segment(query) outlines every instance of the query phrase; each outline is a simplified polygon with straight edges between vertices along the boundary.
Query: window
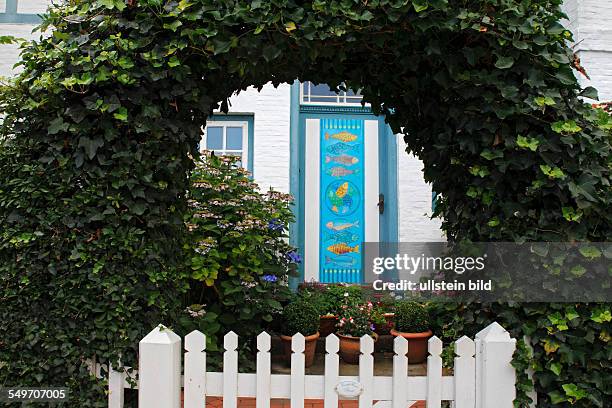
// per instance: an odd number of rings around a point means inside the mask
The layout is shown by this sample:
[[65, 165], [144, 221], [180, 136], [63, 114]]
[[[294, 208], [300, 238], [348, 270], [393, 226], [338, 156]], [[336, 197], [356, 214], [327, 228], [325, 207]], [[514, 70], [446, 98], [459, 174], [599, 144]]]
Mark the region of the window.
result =
[[356, 93], [349, 89], [348, 91], [341, 91], [337, 93], [331, 89], [327, 84], [315, 84], [309, 81], [308, 81], [301, 84], [301, 100], [303, 104], [331, 104], [354, 105], [361, 105], [362, 97], [360, 93]]
[[203, 128], [203, 139], [201, 145], [201, 149], [211, 150], [217, 155], [229, 155], [241, 157], [239, 164], [245, 168], [249, 168], [249, 125], [248, 121], [233, 121], [227, 120], [217, 121], [213, 119], [207, 122], [206, 127]]

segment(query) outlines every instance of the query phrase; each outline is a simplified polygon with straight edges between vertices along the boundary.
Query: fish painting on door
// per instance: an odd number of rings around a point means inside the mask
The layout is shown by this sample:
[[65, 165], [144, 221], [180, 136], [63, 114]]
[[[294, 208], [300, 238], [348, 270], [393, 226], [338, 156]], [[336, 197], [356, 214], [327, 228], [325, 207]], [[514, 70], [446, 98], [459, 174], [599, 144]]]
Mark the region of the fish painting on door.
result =
[[320, 119], [320, 202], [319, 279], [323, 282], [337, 282], [356, 283], [361, 281], [362, 271], [362, 245], [365, 233], [364, 204], [364, 121], [355, 119]]

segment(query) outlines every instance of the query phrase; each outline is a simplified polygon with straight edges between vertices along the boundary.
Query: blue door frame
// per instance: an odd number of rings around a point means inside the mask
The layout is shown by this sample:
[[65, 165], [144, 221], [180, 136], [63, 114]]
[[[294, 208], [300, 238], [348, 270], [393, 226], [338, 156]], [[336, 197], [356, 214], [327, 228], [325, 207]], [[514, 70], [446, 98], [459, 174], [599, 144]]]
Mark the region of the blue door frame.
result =
[[[304, 247], [305, 197], [304, 173], [305, 163], [305, 150], [300, 135], [305, 134], [305, 119], [337, 118], [340, 113], [344, 119], [377, 120], [379, 133], [379, 181], [380, 191], [385, 197], [385, 211], [380, 217], [380, 242], [398, 242], [397, 161], [397, 141], [389, 126], [385, 122], [384, 117], [373, 115], [370, 109], [363, 107], [346, 106], [301, 105], [299, 84], [297, 80], [291, 87], [290, 162], [290, 193], [295, 197], [294, 212], [296, 220], [290, 227], [290, 243], [302, 252]], [[291, 286], [295, 287], [304, 280], [304, 272], [302, 264], [299, 269], [299, 277], [295, 277], [290, 280]]]

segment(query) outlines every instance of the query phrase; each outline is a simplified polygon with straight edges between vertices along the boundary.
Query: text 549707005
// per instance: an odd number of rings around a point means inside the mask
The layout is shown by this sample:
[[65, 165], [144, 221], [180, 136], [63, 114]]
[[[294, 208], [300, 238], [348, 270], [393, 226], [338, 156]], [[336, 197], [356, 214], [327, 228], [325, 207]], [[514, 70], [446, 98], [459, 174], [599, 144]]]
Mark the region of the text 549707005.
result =
[[14, 387], [0, 387], [0, 402], [59, 402], [68, 400], [68, 389], [66, 388], [46, 387], [36, 388]]

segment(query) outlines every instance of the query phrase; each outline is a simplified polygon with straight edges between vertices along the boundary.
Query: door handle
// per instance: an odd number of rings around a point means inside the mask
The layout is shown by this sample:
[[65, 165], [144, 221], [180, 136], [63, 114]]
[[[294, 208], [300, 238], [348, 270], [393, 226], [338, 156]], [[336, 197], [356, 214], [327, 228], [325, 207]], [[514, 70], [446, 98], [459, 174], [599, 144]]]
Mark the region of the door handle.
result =
[[383, 193], [379, 194], [379, 200], [377, 205], [379, 210], [379, 214], [384, 214], [385, 206], [385, 198]]

